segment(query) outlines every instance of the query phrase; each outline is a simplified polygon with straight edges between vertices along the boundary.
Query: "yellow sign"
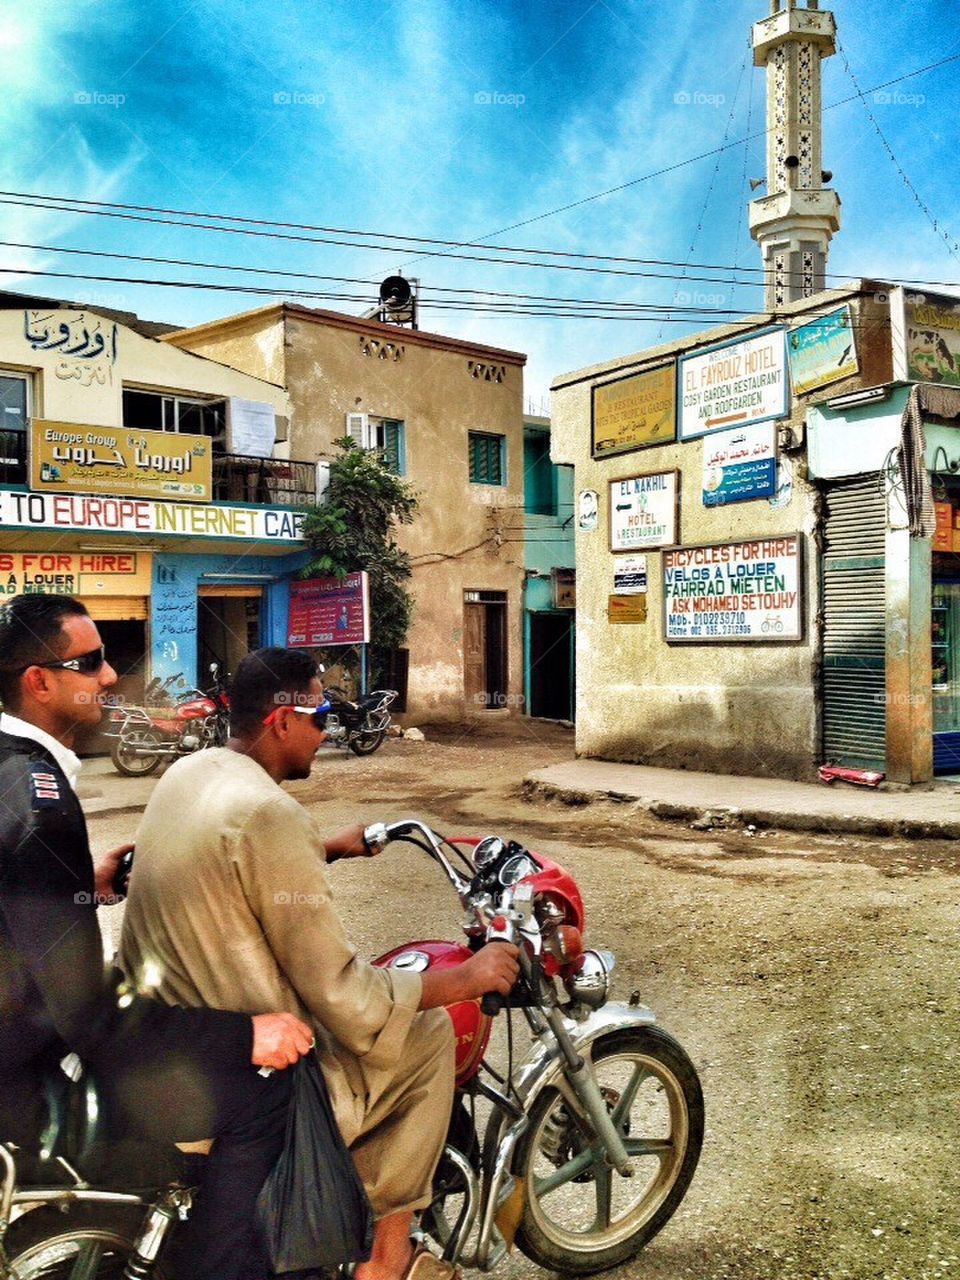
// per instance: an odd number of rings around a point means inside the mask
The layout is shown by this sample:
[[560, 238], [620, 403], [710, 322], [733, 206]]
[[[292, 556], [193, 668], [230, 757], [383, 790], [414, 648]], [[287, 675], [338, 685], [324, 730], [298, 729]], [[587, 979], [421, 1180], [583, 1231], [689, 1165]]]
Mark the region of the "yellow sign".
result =
[[212, 490], [211, 440], [205, 436], [149, 431], [120, 427], [98, 427], [36, 419], [31, 422], [31, 488], [37, 491], [126, 495], [172, 500], [210, 502]]
[[151, 592], [151, 554], [137, 551], [121, 552], [71, 553], [50, 550], [18, 553], [0, 552], [0, 600], [23, 594], [58, 594], [88, 597], [99, 596], [148, 596]]
[[673, 363], [592, 387], [592, 451], [594, 459], [675, 440], [676, 432], [676, 372]]
[[612, 624], [631, 623], [642, 623], [647, 621], [647, 598], [645, 594], [635, 594], [623, 595], [611, 594], [608, 598], [608, 622]]

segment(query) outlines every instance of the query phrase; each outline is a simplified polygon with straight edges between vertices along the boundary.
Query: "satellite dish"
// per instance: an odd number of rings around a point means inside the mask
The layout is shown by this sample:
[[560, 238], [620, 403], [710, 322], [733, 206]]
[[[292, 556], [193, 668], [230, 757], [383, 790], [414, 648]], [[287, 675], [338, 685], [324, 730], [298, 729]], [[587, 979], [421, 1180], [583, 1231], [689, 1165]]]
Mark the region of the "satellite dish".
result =
[[412, 298], [412, 291], [410, 283], [403, 277], [398, 274], [386, 277], [381, 284], [379, 292], [379, 299], [381, 304], [387, 311], [394, 312], [399, 311], [409, 306]]

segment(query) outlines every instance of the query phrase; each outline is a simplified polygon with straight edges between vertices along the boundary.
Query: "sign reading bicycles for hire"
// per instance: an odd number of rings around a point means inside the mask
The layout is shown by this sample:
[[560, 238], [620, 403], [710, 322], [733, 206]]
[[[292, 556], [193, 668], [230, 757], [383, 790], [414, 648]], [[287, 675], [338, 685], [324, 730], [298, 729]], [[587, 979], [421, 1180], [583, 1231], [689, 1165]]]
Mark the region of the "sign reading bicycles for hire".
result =
[[662, 562], [665, 620], [664, 637], [669, 642], [703, 642], [720, 641], [745, 642], [796, 641], [802, 639], [802, 542], [799, 534], [732, 543], [679, 548], [663, 552]]
[[680, 360], [678, 374], [680, 404], [679, 439], [690, 440], [714, 432], [787, 416], [789, 405], [786, 359], [786, 330], [780, 327], [757, 332], [743, 339], [695, 353]]

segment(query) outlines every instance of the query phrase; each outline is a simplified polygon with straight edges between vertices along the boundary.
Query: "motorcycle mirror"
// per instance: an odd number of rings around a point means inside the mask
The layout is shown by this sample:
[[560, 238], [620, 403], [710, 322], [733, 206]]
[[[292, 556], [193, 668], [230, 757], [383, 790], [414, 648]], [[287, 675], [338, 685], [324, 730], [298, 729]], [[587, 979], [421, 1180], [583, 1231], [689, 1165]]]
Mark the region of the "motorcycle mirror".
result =
[[325, 673], [325, 664], [318, 664], [317, 670], [320, 675]]
[[209, 666], [209, 670], [211, 674], [216, 675], [218, 671], [218, 662], [211, 662]]

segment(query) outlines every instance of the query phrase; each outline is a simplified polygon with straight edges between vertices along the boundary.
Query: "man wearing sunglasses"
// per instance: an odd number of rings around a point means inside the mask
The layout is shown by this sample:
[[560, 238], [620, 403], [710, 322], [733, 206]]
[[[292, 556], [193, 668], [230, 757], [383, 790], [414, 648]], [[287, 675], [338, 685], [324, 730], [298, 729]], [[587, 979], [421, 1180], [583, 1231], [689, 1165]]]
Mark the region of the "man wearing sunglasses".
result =
[[296, 1061], [312, 1044], [313, 1030], [288, 1012], [257, 1017], [211, 1009], [177, 1008], [120, 989], [121, 973], [105, 974], [102, 941], [95, 914], [98, 899], [108, 894], [123, 846], [93, 866], [83, 813], [73, 790], [81, 764], [72, 747], [79, 727], [100, 721], [102, 694], [116, 682], [96, 626], [81, 603], [71, 598], [36, 594], [19, 597], [0, 607], [0, 907], [0, 1142], [14, 1141], [34, 1153], [45, 1121], [43, 1082], [70, 1049], [99, 1077], [119, 1136], [139, 1136], [170, 1143], [215, 1138], [195, 1211], [177, 1242], [180, 1280], [263, 1280], [265, 1269], [252, 1224], [257, 1195], [282, 1146], [289, 1091], [288, 1076], [260, 1077], [256, 1067], [284, 1068]]
[[452, 1025], [442, 1006], [495, 991], [507, 994], [518, 976], [517, 948], [503, 942], [484, 947], [460, 967], [419, 973], [374, 967], [356, 953], [336, 908], [325, 864], [344, 857], [370, 856], [358, 825], [325, 840], [306, 810], [279, 783], [307, 778], [322, 739], [327, 708], [315, 660], [305, 651], [270, 648], [249, 655], [240, 662], [231, 686], [231, 738], [228, 748], [207, 750], [176, 762], [159, 782], [142, 818], [121, 945], [121, 961], [131, 979], [159, 958], [163, 975], [158, 994], [171, 1002], [219, 1007], [285, 1008], [310, 1021], [316, 1030], [319, 1056], [337, 1120], [368, 1193], [376, 1217], [372, 1259], [356, 1267], [356, 1280], [446, 1280], [454, 1268], [428, 1254], [412, 1254], [410, 1230], [413, 1211], [430, 1203], [432, 1177], [444, 1143], [452, 1109], [455, 1064]]

